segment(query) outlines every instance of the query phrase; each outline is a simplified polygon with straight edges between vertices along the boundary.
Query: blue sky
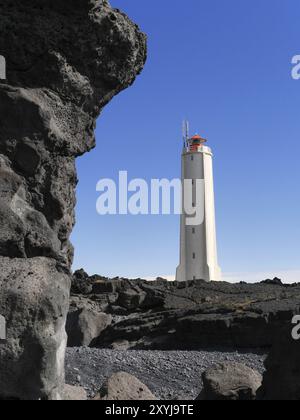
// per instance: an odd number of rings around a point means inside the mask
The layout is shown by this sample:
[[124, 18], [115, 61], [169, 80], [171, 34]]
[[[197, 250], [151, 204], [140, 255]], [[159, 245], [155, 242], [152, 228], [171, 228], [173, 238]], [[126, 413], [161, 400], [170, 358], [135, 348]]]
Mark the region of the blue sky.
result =
[[97, 125], [97, 148], [77, 161], [80, 182], [78, 188], [77, 222], [72, 238], [76, 250], [74, 268], [84, 267], [90, 274], [96, 273], [113, 276], [143, 277], [174, 276], [179, 256], [179, 216], [99, 216], [96, 212], [96, 184], [101, 177], [117, 179], [119, 170], [127, 170], [130, 178], [172, 178], [180, 176], [181, 122], [185, 116], [189, 119], [193, 129], [208, 138], [215, 155], [214, 162], [219, 256], [225, 278], [255, 280], [263, 276], [283, 275], [285, 281], [300, 280], [300, 204], [299, 191], [300, 169], [299, 161], [300, 151], [300, 81], [291, 79], [292, 57], [300, 53], [299, 0], [186, 0], [141, 1], [137, 0], [111, 0], [112, 6], [122, 9], [148, 34], [149, 56], [144, 71], [133, 86], [119, 95], [105, 108]]

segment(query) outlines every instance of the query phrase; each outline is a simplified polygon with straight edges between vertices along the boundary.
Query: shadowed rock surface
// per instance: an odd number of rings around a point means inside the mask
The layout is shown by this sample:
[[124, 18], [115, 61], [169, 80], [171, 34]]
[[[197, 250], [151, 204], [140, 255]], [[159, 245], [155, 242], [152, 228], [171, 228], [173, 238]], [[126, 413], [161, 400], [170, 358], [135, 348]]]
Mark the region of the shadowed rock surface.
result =
[[[0, 52], [7, 60], [7, 79], [0, 85], [0, 269], [7, 274], [1, 281], [0, 296], [0, 313], [7, 319], [7, 342], [0, 346], [0, 397], [9, 397], [22, 399], [59, 399], [63, 395], [64, 375], [63, 364], [66, 340], [64, 328], [68, 307], [70, 268], [73, 258], [73, 251], [69, 238], [74, 224], [75, 190], [77, 182], [75, 158], [91, 150], [95, 145], [94, 131], [97, 118], [104, 106], [118, 93], [132, 84], [136, 76], [142, 69], [146, 56], [146, 38], [133, 23], [119, 10], [113, 10], [106, 0], [2, 0], [0, 6], [1, 21], [0, 30]], [[32, 358], [35, 362], [33, 374]]]
[[293, 340], [291, 332], [291, 326], [285, 330], [283, 334], [279, 334], [273, 347], [265, 363], [266, 370], [264, 375], [263, 384], [258, 393], [258, 399], [263, 400], [276, 401], [280, 400], [285, 401], [300, 401], [300, 340]]
[[86, 308], [112, 315], [113, 321], [91, 345], [98, 347], [121, 349], [184, 350], [195, 350], [207, 347], [222, 346], [248, 348], [270, 347], [283, 328], [291, 323], [292, 315], [299, 314], [300, 300], [300, 285], [284, 285], [276, 279], [258, 284], [231, 284], [223, 282], [214, 282], [194, 281], [179, 283], [166, 281], [162, 279], [152, 282], [140, 280], [115, 279], [111, 280], [98, 276], [89, 277], [85, 274], [87, 282], [93, 292], [84, 295], [73, 293], [71, 300], [71, 311]]

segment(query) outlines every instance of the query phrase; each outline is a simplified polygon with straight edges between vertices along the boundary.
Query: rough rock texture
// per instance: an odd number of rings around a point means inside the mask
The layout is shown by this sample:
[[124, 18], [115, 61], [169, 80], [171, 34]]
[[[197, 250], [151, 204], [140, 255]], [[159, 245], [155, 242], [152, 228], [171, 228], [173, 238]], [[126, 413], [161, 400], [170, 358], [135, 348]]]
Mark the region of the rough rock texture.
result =
[[291, 326], [283, 335], [279, 335], [265, 363], [266, 371], [264, 375], [263, 384], [258, 393], [258, 399], [263, 400], [270, 400], [274, 401], [278, 400], [289, 401], [300, 401], [300, 340], [293, 340], [291, 333]]
[[256, 371], [242, 364], [236, 363], [223, 363], [212, 367], [203, 373], [202, 377], [203, 383], [203, 391], [197, 399], [201, 400], [216, 401], [221, 400], [226, 401], [235, 401], [239, 400], [246, 401], [255, 400], [257, 391], [260, 387], [262, 383], [262, 376]]
[[112, 316], [108, 314], [103, 313], [99, 313], [90, 309], [83, 309], [73, 312], [69, 312], [67, 320], [66, 329], [68, 337], [68, 347], [90, 346], [94, 339], [98, 338], [103, 331], [111, 324], [112, 320]]
[[95, 399], [98, 400], [105, 400], [116, 401], [120, 400], [127, 401], [131, 400], [135, 401], [140, 400], [144, 401], [149, 400], [155, 400], [157, 399], [145, 385], [139, 380], [135, 377], [125, 372], [119, 372], [112, 375], [103, 385], [99, 393]]
[[87, 393], [84, 388], [75, 386], [67, 385], [66, 384], [64, 389], [63, 396], [63, 400], [70, 401], [86, 401], [88, 398]]
[[72, 278], [71, 293], [74, 294], [81, 294], [86, 295], [91, 293], [92, 291], [92, 283], [87, 274], [84, 270], [78, 270], [73, 274]]
[[[75, 189], [77, 181], [74, 159], [95, 147], [94, 131], [96, 119], [104, 106], [118, 93], [132, 83], [144, 64], [146, 53], [145, 37], [133, 23], [121, 12], [111, 8], [106, 0], [2, 0], [0, 6], [1, 23], [0, 28], [0, 52], [7, 60], [7, 79], [0, 86], [0, 256], [11, 258], [10, 262], [1, 258], [1, 270], [9, 264], [12, 271], [5, 289], [0, 291], [0, 308], [8, 323], [8, 345], [1, 348], [1, 363], [7, 360], [13, 360], [12, 371], [15, 377], [6, 370], [1, 375], [0, 397], [9, 393], [15, 398], [53, 398], [53, 393], [59, 398], [63, 388], [63, 362], [57, 371], [55, 354], [45, 344], [52, 340], [52, 333], [57, 330], [58, 319], [65, 319], [68, 305], [66, 297], [66, 291], [69, 281], [64, 273], [68, 274], [74, 253], [69, 239], [74, 223]], [[60, 282], [63, 290], [63, 302], [59, 298], [57, 306], [48, 307], [52, 296], [51, 284]], [[23, 280], [28, 277], [43, 307], [35, 308], [34, 297], [28, 297], [28, 284]], [[11, 317], [13, 308], [7, 305], [7, 301], [13, 302], [16, 296], [15, 285], [19, 285], [18, 299], [24, 306], [18, 305], [18, 313]], [[33, 353], [37, 361], [33, 372], [21, 371], [20, 366], [30, 365]], [[37, 257], [47, 257], [43, 276], [35, 274], [40, 268]], [[57, 338], [59, 360], [63, 360], [64, 340]], [[17, 337], [20, 332], [30, 332], [29, 337]], [[14, 380], [17, 387], [2, 385]], [[43, 333], [40, 326], [45, 324], [49, 327]], [[48, 271], [48, 264], [52, 264], [51, 276]], [[44, 376], [45, 365], [48, 373]]]
[[4, 344], [0, 344], [0, 389], [2, 398], [43, 399], [58, 399], [60, 395], [60, 387], [64, 381], [64, 353], [67, 340], [65, 331], [66, 313], [69, 297], [70, 281], [69, 276], [59, 271], [55, 260], [41, 257], [29, 259], [11, 259], [0, 256], [0, 313], [5, 314], [7, 322], [7, 340]]
[[198, 350], [206, 347], [227, 346], [233, 348], [251, 348], [270, 347], [285, 326], [290, 325], [292, 317], [300, 312], [300, 285], [284, 285], [271, 282], [256, 284], [232, 284], [221, 282], [208, 283], [201, 281], [193, 281], [180, 283], [161, 280], [150, 282], [139, 280], [115, 279], [111, 280], [96, 276], [87, 279], [93, 290], [88, 295], [74, 294], [71, 300], [72, 310], [87, 308], [100, 312], [104, 312], [113, 315], [113, 323], [93, 342], [94, 346], [105, 348], [119, 348], [165, 350]]

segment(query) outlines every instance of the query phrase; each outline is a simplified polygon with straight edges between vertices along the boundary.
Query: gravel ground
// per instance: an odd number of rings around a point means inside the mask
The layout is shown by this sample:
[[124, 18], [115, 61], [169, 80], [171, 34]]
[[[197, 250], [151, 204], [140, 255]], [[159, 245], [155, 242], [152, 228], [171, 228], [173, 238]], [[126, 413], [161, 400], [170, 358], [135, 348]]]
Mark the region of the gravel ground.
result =
[[261, 351], [252, 351], [246, 352], [211, 350], [213, 351], [119, 351], [85, 348], [71, 348], [67, 350], [66, 369], [66, 382], [71, 385], [81, 385], [88, 391], [89, 397], [93, 397], [100, 388], [105, 379], [115, 372], [125, 371], [139, 378], [159, 399], [168, 400], [193, 400], [198, 396], [201, 390], [201, 373], [212, 365], [220, 362], [231, 361], [242, 363], [263, 373], [264, 367], [265, 354]]

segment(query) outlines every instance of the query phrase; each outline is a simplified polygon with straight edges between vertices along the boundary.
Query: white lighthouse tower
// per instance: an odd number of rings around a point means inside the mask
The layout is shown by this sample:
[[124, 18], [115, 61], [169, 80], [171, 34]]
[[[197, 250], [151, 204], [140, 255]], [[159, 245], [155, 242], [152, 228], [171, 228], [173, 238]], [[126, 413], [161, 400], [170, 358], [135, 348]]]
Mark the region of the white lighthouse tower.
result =
[[189, 126], [187, 122], [184, 123], [184, 146], [182, 156], [182, 181], [184, 186], [185, 180], [191, 180], [193, 186], [198, 179], [204, 181], [204, 218], [199, 225], [192, 226], [187, 223], [188, 216], [183, 209], [181, 220], [180, 249], [180, 264], [177, 270], [176, 277], [176, 281], [198, 280], [213, 281], [217, 281], [221, 280], [221, 270], [218, 264], [214, 196], [213, 167], [213, 156], [212, 151], [209, 147], [205, 146], [206, 140], [197, 135], [193, 137], [189, 137]]

